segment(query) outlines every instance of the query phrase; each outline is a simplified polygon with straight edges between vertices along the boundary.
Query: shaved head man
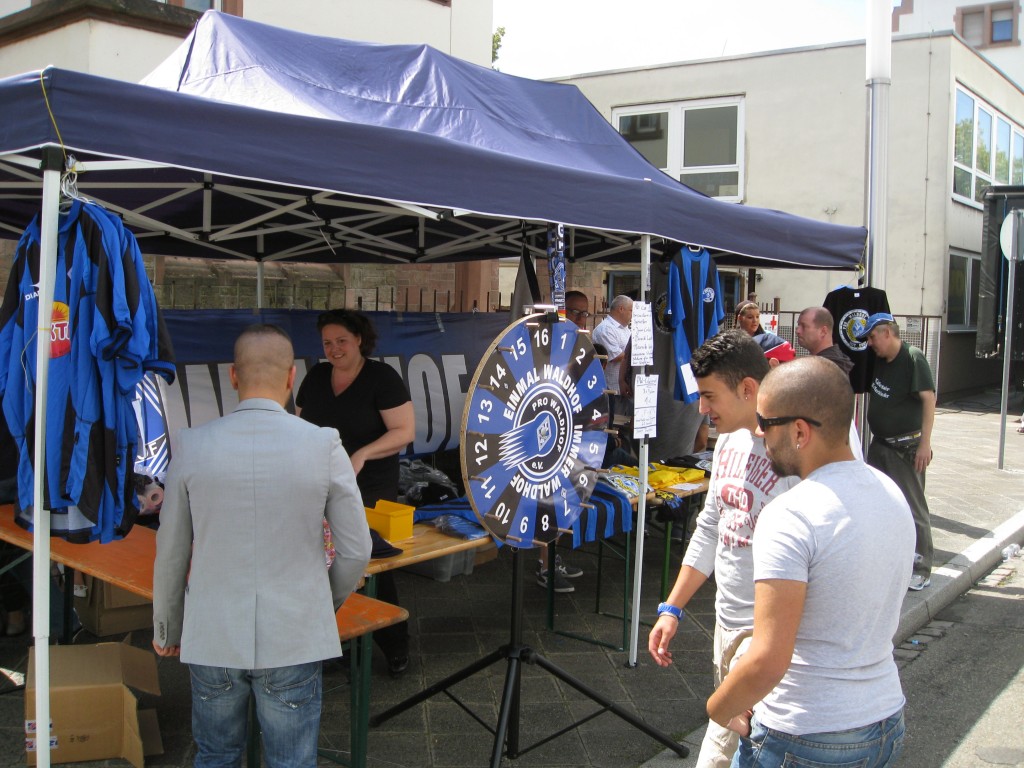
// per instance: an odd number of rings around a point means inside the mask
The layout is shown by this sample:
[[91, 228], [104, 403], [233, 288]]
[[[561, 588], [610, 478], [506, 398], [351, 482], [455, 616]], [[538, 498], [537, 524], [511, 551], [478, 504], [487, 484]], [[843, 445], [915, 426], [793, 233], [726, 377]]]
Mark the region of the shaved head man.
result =
[[[914, 545], [914, 519], [900, 489], [884, 474], [853, 457], [848, 439], [854, 399], [849, 380], [835, 365], [819, 357], [808, 357], [780, 366], [766, 376], [757, 394], [757, 434], [763, 437], [768, 457], [776, 472], [796, 474], [802, 482], [770, 501], [760, 514], [753, 539], [754, 619], [751, 645], [708, 701], [707, 710], [714, 722], [741, 735], [733, 766], [747, 767], [790, 764], [794, 760], [803, 765], [891, 765], [899, 755], [905, 730], [903, 711], [905, 700], [893, 656], [892, 637], [897, 630], [903, 597], [911, 578], [910, 558]], [[857, 627], [856, 642], [850, 642], [849, 627]]]
[[284, 405], [287, 401], [293, 388], [295, 373], [293, 346], [289, 337], [275, 325], [257, 325], [249, 328], [240, 335], [234, 346], [234, 361], [229, 370], [232, 385], [239, 393], [240, 401], [252, 397], [266, 397]]
[[[317, 427], [285, 411], [295, 377], [293, 347], [284, 331], [273, 325], [252, 325], [235, 342], [230, 378], [239, 395], [239, 406], [222, 418], [178, 432], [168, 472], [158, 534], [153, 586], [154, 650], [162, 657], [178, 656], [189, 668], [192, 693], [192, 734], [197, 746], [194, 763], [199, 768], [240, 764], [246, 748], [246, 725], [251, 694], [258, 714], [266, 764], [275, 768], [316, 768], [321, 707], [322, 661], [342, 653], [334, 612], [361, 581], [371, 550], [369, 530], [352, 466], [335, 429]], [[328, 568], [325, 562], [325, 520], [337, 554]]]
[[805, 308], [798, 317], [795, 333], [799, 344], [813, 354], [830, 360], [842, 369], [847, 375], [853, 367], [853, 363], [847, 355], [833, 342], [834, 322], [831, 314], [826, 308], [818, 306]]

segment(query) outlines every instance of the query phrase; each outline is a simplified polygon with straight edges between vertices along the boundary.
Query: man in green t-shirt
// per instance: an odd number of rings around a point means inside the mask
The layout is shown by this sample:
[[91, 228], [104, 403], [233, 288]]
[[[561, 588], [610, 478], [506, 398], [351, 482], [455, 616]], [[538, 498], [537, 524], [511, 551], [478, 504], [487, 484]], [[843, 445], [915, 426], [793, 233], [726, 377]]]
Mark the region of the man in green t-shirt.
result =
[[868, 422], [873, 436], [866, 462], [885, 473], [901, 488], [912, 511], [916, 530], [916, 554], [909, 589], [917, 591], [929, 586], [933, 552], [930, 517], [925, 491], [925, 471], [932, 458], [931, 440], [936, 400], [934, 378], [922, 350], [902, 342], [898, 325], [891, 314], [882, 312], [870, 315], [863, 330], [858, 333], [858, 339], [866, 340], [877, 356], [870, 391]]

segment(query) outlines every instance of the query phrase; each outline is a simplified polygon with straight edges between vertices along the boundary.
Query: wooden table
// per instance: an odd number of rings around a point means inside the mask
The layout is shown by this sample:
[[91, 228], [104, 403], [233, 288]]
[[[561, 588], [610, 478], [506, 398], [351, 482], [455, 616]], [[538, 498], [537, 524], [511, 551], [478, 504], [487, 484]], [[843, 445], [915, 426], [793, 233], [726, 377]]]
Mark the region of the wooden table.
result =
[[413, 525], [413, 534], [410, 538], [399, 540], [389, 540], [392, 545], [403, 550], [400, 554], [385, 558], [372, 559], [367, 568], [368, 577], [390, 570], [416, 564], [459, 552], [495, 546], [489, 536], [473, 539], [465, 539], [448, 535], [439, 531], [430, 523], [418, 523]]
[[[341, 642], [352, 641], [356, 663], [351, 666], [352, 676], [350, 692], [350, 706], [352, 766], [365, 767], [369, 708], [372, 648], [372, 632], [408, 619], [408, 610], [354, 592], [336, 613], [336, 621]], [[126, 538], [106, 544], [71, 544], [60, 538], [50, 538], [52, 560], [150, 600], [153, 596], [153, 567], [156, 551], [156, 534], [151, 528], [135, 526]], [[33, 535], [14, 522], [13, 506], [0, 506], [0, 539], [29, 551], [33, 550]], [[259, 765], [257, 750], [249, 748], [250, 765]], [[250, 737], [254, 736], [255, 728], [250, 723]], [[250, 746], [258, 745], [258, 740], [250, 740]]]

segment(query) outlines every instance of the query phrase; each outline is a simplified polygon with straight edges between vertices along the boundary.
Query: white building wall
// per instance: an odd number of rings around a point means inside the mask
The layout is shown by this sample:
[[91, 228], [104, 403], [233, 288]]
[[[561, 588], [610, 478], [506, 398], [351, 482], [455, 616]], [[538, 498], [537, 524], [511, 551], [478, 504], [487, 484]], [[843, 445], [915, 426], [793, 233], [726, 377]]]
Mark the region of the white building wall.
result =
[[293, 0], [287, 3], [276, 0], [244, 0], [243, 11], [245, 18], [307, 33], [389, 44], [427, 44], [458, 57], [487, 67], [491, 65], [492, 3], [479, 0], [453, 0], [450, 7], [426, 0], [372, 0], [372, 10], [365, 0]]
[[[743, 203], [841, 224], [863, 225], [865, 219], [865, 196], [867, 109], [863, 43], [827, 46], [573, 77], [564, 81], [576, 84], [608, 119], [616, 107], [725, 96], [744, 96], [745, 188]], [[977, 52], [949, 33], [901, 38], [894, 41], [888, 156], [888, 255], [885, 287], [894, 313], [945, 316], [950, 248], [981, 253], [982, 208], [952, 200], [953, 116], [957, 81], [1023, 127], [1024, 93]], [[784, 311], [820, 303], [830, 290], [857, 280], [853, 272], [814, 272], [766, 269], [755, 289], [761, 302], [780, 296]], [[979, 384], [978, 377], [993, 373], [973, 358], [974, 332], [946, 332], [941, 340], [940, 390], [951, 391]]]
[[887, 255], [886, 286], [892, 310], [902, 314], [942, 315], [944, 310], [949, 237], [946, 216], [951, 192], [952, 132], [951, 114], [953, 98], [949, 72], [951, 46], [962, 46], [952, 36], [910, 39], [896, 42], [893, 47], [893, 67], [890, 94]]
[[[740, 95], [745, 99], [745, 204], [777, 209], [818, 220], [862, 226], [864, 213], [864, 151], [866, 131], [866, 92], [863, 79], [863, 45], [844, 45], [737, 57], [570, 78], [608, 119], [616, 106]], [[831, 288], [856, 280], [852, 272], [804, 272], [760, 269], [764, 279], [755, 288], [761, 301], [780, 296], [785, 310], [820, 303]]]
[[5, 16], [30, 7], [30, 0], [0, 0], [0, 17]]
[[[845, 44], [575, 77], [571, 79], [609, 120], [614, 107], [735, 95], [744, 96], [746, 180], [744, 203], [840, 224], [863, 225], [865, 221], [867, 91], [864, 79], [864, 45]], [[977, 54], [951, 35], [906, 38], [894, 42], [889, 144], [887, 285], [894, 311], [911, 314], [943, 314], [949, 245], [980, 251], [981, 211], [951, 201], [953, 68], [994, 105], [1017, 104], [1017, 110], [1005, 109], [1015, 119], [1024, 102], [1020, 92]], [[856, 279], [852, 272], [804, 272], [763, 269], [764, 280], [755, 287], [761, 301], [779, 296], [786, 310], [820, 302], [829, 290]]]
[[[426, 0], [373, 0], [372, 13], [364, 0], [245, 0], [243, 7], [245, 18], [309, 33], [382, 43], [425, 43], [458, 57], [489, 68], [491, 62], [492, 3], [480, 0], [453, 0], [450, 7]], [[94, 20], [80, 22], [0, 47], [0, 77], [44, 68], [48, 65], [133, 82], [140, 80], [176, 49], [183, 37], [147, 31], [135, 27]], [[0, 0], [0, 17], [28, 8], [28, 0]]]
[[0, 47], [0, 76], [8, 76], [52, 66], [132, 82], [136, 82], [153, 69], [180, 45], [182, 38], [94, 20], [79, 22], [24, 40]]

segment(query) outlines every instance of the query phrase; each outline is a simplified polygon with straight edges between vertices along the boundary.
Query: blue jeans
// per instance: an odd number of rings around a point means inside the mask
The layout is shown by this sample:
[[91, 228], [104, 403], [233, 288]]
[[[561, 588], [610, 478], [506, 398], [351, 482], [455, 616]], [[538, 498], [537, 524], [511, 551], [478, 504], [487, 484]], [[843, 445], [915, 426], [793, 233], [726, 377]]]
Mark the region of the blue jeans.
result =
[[246, 670], [189, 664], [192, 689], [192, 721], [193, 737], [197, 744], [194, 768], [237, 768], [245, 755], [249, 696], [253, 693], [262, 736], [265, 764], [271, 768], [316, 768], [323, 682], [321, 661], [278, 668]]
[[901, 751], [905, 732], [903, 709], [881, 722], [851, 730], [793, 736], [765, 727], [755, 718], [751, 724], [752, 730], [749, 738], [742, 738], [732, 763], [732, 768], [822, 768], [826, 767], [857, 768], [885, 768], [893, 764]]

